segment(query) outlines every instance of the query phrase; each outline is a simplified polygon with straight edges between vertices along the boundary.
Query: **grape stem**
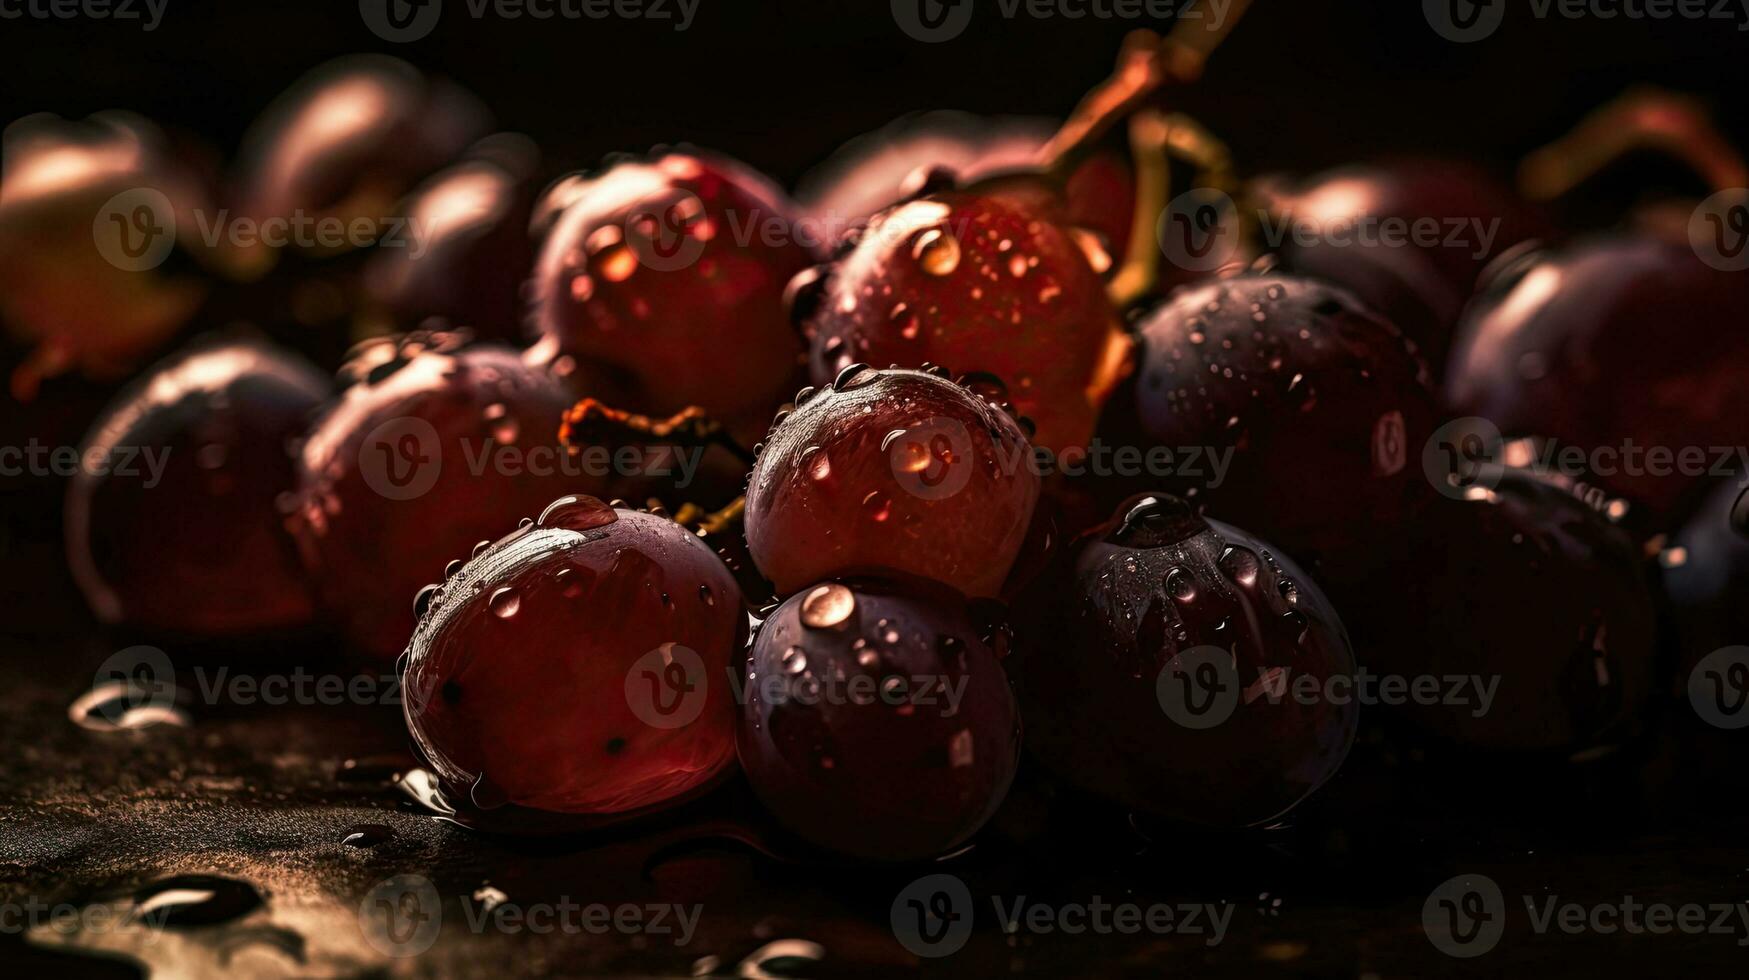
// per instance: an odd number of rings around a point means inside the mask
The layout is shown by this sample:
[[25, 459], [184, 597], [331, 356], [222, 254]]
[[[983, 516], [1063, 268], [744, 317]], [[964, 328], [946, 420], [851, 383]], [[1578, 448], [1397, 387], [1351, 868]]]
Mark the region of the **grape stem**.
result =
[[575, 446], [603, 445], [616, 446], [657, 442], [683, 448], [708, 448], [714, 446], [728, 451], [749, 467], [755, 462], [754, 454], [735, 441], [719, 422], [711, 418], [700, 408], [693, 406], [663, 420], [612, 408], [593, 398], [584, 398], [565, 413], [558, 436], [565, 444]]
[[1162, 250], [1156, 246], [1156, 224], [1171, 200], [1172, 161], [1182, 159], [1195, 168], [1198, 185], [1230, 194], [1237, 193], [1236, 179], [1227, 146], [1193, 118], [1181, 113], [1165, 114], [1150, 107], [1130, 118], [1131, 153], [1136, 172], [1136, 199], [1126, 259], [1107, 287], [1114, 305], [1125, 308], [1147, 294], [1157, 284]]
[[718, 534], [740, 527], [745, 515], [745, 497], [741, 496], [716, 512], [707, 512], [696, 504], [686, 503], [673, 517], [677, 523], [694, 527], [696, 533], [701, 537]]
[[1132, 32], [1126, 39], [1114, 75], [1087, 94], [1058, 132], [1038, 152], [1038, 163], [1062, 180], [1094, 149], [1112, 127], [1149, 102], [1168, 86], [1191, 84], [1200, 78], [1211, 53], [1220, 45], [1245, 14], [1252, 0], [1232, 0], [1227, 18], [1217, 25], [1208, 24], [1205, 16], [1192, 19], [1181, 16], [1166, 39], [1149, 30]]
[[1534, 200], [1552, 200], [1563, 196], [1632, 153], [1645, 150], [1664, 153], [1686, 164], [1716, 191], [1749, 185], [1749, 169], [1740, 153], [1720, 134], [1710, 114], [1695, 100], [1657, 89], [1636, 89], [1599, 108], [1566, 135], [1526, 156], [1519, 169], [1519, 183], [1524, 194]]

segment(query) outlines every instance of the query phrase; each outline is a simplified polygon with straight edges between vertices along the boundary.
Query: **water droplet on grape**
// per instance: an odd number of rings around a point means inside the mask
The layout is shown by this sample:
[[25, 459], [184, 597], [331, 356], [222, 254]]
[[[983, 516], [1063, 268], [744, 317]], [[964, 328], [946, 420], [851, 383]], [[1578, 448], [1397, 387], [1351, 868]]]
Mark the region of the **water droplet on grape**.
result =
[[500, 588], [493, 593], [489, 601], [489, 606], [493, 614], [503, 619], [508, 619], [514, 616], [520, 608], [520, 597], [513, 588]]
[[1174, 567], [1168, 572], [1165, 582], [1168, 593], [1175, 599], [1181, 602], [1188, 602], [1195, 598], [1197, 591], [1194, 576], [1186, 569], [1182, 567]]
[[950, 275], [957, 269], [961, 258], [960, 242], [944, 228], [933, 228], [922, 233], [913, 245], [912, 257], [917, 260], [925, 273], [938, 277]]
[[1255, 584], [1260, 570], [1260, 563], [1256, 554], [1247, 548], [1229, 547], [1221, 554], [1220, 565], [1224, 573], [1237, 584], [1249, 588]]
[[813, 481], [823, 481], [829, 478], [831, 473], [831, 465], [829, 457], [825, 451], [818, 446], [808, 446], [802, 453], [800, 459], [801, 468]]
[[856, 363], [846, 367], [839, 372], [832, 383], [833, 390], [840, 392], [856, 387], [874, 380], [876, 373], [865, 363]]
[[807, 669], [808, 662], [805, 650], [800, 647], [791, 646], [781, 655], [781, 665], [786, 672], [793, 675], [801, 673]]
[[578, 531], [586, 531], [617, 522], [617, 513], [613, 507], [597, 498], [583, 495], [568, 495], [557, 500], [545, 508], [535, 524], [543, 528], [559, 528]]
[[855, 611], [856, 605], [855, 595], [847, 588], [834, 582], [816, 587], [804, 598], [800, 612], [800, 617], [804, 625], [818, 629], [839, 627], [845, 623]]

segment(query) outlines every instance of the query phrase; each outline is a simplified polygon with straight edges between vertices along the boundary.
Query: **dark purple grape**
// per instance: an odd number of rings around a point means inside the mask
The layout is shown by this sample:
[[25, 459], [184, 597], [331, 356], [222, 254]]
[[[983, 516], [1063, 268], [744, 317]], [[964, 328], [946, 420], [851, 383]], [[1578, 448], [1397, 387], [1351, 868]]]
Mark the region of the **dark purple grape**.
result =
[[[1749, 435], [1749, 335], [1736, 326], [1749, 320], [1749, 276], [1709, 267], [1688, 244], [1641, 236], [1591, 239], [1548, 253], [1526, 256], [1496, 273], [1466, 314], [1454, 347], [1446, 394], [1456, 411], [1486, 419], [1508, 436], [1546, 435], [1564, 446], [1613, 452], [1619, 464], [1608, 483], [1667, 523], [1706, 489], [1707, 479], [1677, 465], [1683, 450], [1702, 452], [1701, 469], [1711, 465], [1711, 447], [1741, 446]], [[1629, 447], [1638, 447], [1640, 463], [1628, 462]], [[1646, 455], [1649, 450], [1669, 455], [1661, 464]]]
[[1412, 564], [1395, 570], [1401, 577], [1418, 576], [1416, 587], [1396, 590], [1391, 601], [1354, 618], [1362, 664], [1375, 672], [1405, 676], [1470, 677], [1498, 687], [1487, 705], [1467, 696], [1462, 703], [1405, 704], [1400, 714], [1428, 733], [1471, 747], [1519, 750], [1579, 750], [1625, 733], [1653, 690], [1654, 610], [1638, 549], [1631, 537], [1562, 483], [1521, 470], [1483, 464], [1462, 497], [1435, 500], [1416, 531]]
[[1297, 182], [1279, 178], [1261, 181], [1263, 199], [1278, 227], [1302, 230], [1305, 236], [1285, 235], [1276, 250], [1287, 270], [1341, 284], [1403, 329], [1434, 366], [1443, 363], [1455, 324], [1489, 261], [1521, 242], [1547, 234], [1543, 216], [1480, 168], [1456, 161], [1421, 159], [1337, 168]]
[[1020, 722], [1006, 675], [960, 597], [937, 586], [865, 580], [820, 583], [795, 595], [774, 611], [760, 627], [746, 672], [747, 701], [737, 740], [740, 758], [755, 792], [780, 821], [804, 839], [832, 851], [864, 859], [898, 861], [936, 856], [964, 842], [994, 814], [1014, 775], [1021, 744]]
[[1434, 400], [1423, 365], [1399, 331], [1340, 288], [1302, 277], [1254, 273], [1181, 289], [1138, 323], [1139, 370], [1107, 409], [1103, 439], [1114, 445], [1210, 451], [1231, 461], [1222, 473], [1201, 454], [1194, 474], [1189, 468], [1128, 483], [1127, 489], [1146, 493], [1152, 483], [1254, 530], [1316, 568], [1333, 588], [1359, 574], [1369, 560], [1372, 537], [1392, 534], [1410, 519], [1429, 490], [1418, 458], [1434, 427]]
[[383, 306], [401, 327], [414, 328], [432, 316], [470, 329], [482, 337], [509, 342], [520, 340], [522, 332], [520, 290], [535, 257], [529, 226], [535, 193], [533, 178], [540, 154], [526, 137], [502, 134], [480, 144], [470, 158], [443, 170], [416, 189], [400, 209], [408, 223], [407, 240], [375, 250], [365, 270], [365, 283], [375, 301]]
[[1077, 547], [1056, 580], [1044, 583], [1037, 604], [1049, 607], [1034, 642], [1024, 645], [1019, 678], [1030, 748], [1051, 772], [1072, 785], [1145, 812], [1206, 825], [1238, 827], [1268, 823], [1288, 811], [1330, 778], [1344, 761], [1355, 733], [1359, 707], [1341, 686], [1354, 673], [1354, 658], [1344, 626], [1318, 586], [1284, 555], [1246, 532], [1196, 515], [1184, 502], [1163, 495], [1137, 498]]
[[1722, 482], [1701, 504], [1690, 519], [1670, 537], [1660, 556], [1662, 586], [1675, 626], [1678, 645], [1679, 679], [1684, 680], [1697, 662], [1723, 647], [1749, 645], [1749, 604], [1743, 601], [1749, 594], [1749, 490], [1741, 477]]
[[226, 342], [190, 349], [144, 375], [107, 410], [81, 448], [83, 464], [68, 493], [66, 526], [69, 563], [87, 599], [103, 620], [196, 635], [235, 634], [303, 624], [313, 618], [314, 598], [279, 507], [296, 483], [296, 468], [287, 443], [299, 436], [329, 390], [328, 381], [303, 360], [255, 342]]

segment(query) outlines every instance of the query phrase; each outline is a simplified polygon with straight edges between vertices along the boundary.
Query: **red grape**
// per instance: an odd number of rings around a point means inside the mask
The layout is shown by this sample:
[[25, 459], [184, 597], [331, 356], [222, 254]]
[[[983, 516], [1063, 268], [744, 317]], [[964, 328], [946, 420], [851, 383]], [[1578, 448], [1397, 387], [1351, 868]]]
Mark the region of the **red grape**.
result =
[[926, 372], [852, 367], [826, 390], [804, 392], [793, 412], [779, 418], [750, 476], [746, 512], [747, 539], [754, 562], [783, 595], [836, 575], [883, 571], [898, 572], [939, 581], [973, 597], [996, 596], [1022, 547], [1040, 488], [1025, 434], [1015, 419], [961, 385]]
[[[1049, 119], [982, 117], [951, 111], [936, 111], [901, 118], [876, 131], [851, 140], [801, 182], [799, 194], [819, 228], [847, 229], [911, 196], [943, 170], [967, 183], [999, 174], [1038, 173], [1040, 152], [1057, 128]], [[1113, 152], [1093, 153], [1069, 174], [1060, 192], [1062, 212], [1068, 223], [1100, 234], [1113, 260], [1121, 263], [1133, 222], [1135, 179], [1129, 163]]]
[[102, 619], [192, 635], [241, 633], [303, 624], [313, 618], [314, 596], [277, 507], [295, 482], [295, 466], [288, 447], [326, 396], [329, 384], [311, 365], [280, 351], [252, 342], [211, 343], [182, 353], [142, 377], [106, 411], [80, 451], [83, 464], [68, 493], [66, 525], [69, 562], [86, 597]]
[[176, 160], [161, 133], [143, 120], [113, 112], [75, 123], [41, 114], [7, 126], [4, 136], [5, 182], [0, 191], [0, 329], [27, 352], [11, 373], [10, 390], [14, 399], [31, 400], [43, 379], [72, 371], [108, 381], [123, 377], [162, 346], [195, 315], [209, 290], [175, 248], [206, 258], [202, 250], [194, 250], [197, 210], [206, 207], [206, 195], [195, 175]]
[[695, 405], [742, 432], [748, 420], [764, 421], [793, 383], [801, 345], [783, 309], [783, 293], [790, 279], [815, 259], [799, 232], [792, 205], [771, 181], [737, 161], [713, 155], [672, 150], [646, 162], [620, 161], [599, 175], [560, 183], [540, 208], [556, 211], [534, 272], [534, 322], [541, 335], [555, 340], [560, 351], [623, 374], [635, 397], [621, 408], [665, 416]]
[[[739, 590], [725, 566], [697, 536], [667, 518], [612, 507], [592, 497], [568, 497], [554, 503], [535, 521], [480, 552], [443, 582], [420, 594], [421, 615], [410, 645], [404, 677], [406, 719], [416, 743], [446, 787], [487, 808], [504, 803], [567, 814], [626, 815], [676, 801], [710, 785], [734, 763], [734, 711], [729, 672], [743, 650], [747, 620]], [[648, 687], [678, 666], [683, 682], [669, 690]]]
[[302, 214], [309, 218], [380, 219], [391, 216], [394, 203], [423, 177], [437, 170], [487, 131], [490, 116], [477, 98], [448, 82], [430, 79], [404, 61], [380, 56], [356, 56], [334, 60], [306, 74], [264, 111], [244, 137], [236, 195], [240, 213], [258, 221]]
[[416, 333], [362, 345], [342, 373], [353, 382], [316, 423], [301, 451], [295, 530], [308, 565], [316, 572], [326, 601], [358, 647], [391, 658], [403, 648], [413, 625], [408, 599], [455, 558], [566, 492], [595, 489], [598, 479], [568, 475], [559, 463], [526, 472], [492, 463], [498, 448], [555, 448], [560, 419], [571, 399], [552, 374], [526, 366], [512, 350], [490, 345], [466, 346], [462, 335]]
[[823, 282], [802, 310], [812, 341], [811, 368], [815, 385], [825, 384], [847, 365], [860, 362], [918, 367], [929, 362], [994, 374], [1009, 384], [1016, 409], [1037, 424], [1036, 443], [1054, 450], [1086, 444], [1105, 395], [1120, 337], [1102, 278], [1083, 249], [1087, 239], [1044, 216], [1034, 197], [1017, 191], [945, 192], [916, 199], [880, 213], [827, 271]]
[[937, 587], [866, 580], [823, 583], [798, 593], [776, 609], [760, 626], [746, 671], [747, 703], [736, 738], [741, 762], [757, 795], [782, 823], [810, 842], [839, 853], [872, 860], [910, 860], [940, 855], [964, 842], [996, 811], [1015, 773], [1021, 743], [1020, 720], [1003, 669], [966, 612], [964, 600]]

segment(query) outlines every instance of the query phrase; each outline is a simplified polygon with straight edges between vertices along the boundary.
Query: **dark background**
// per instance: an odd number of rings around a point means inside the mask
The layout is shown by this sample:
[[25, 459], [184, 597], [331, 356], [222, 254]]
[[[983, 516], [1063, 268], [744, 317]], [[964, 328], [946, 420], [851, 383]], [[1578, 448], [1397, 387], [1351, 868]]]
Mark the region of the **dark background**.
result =
[[[706, 951], [730, 967], [766, 939], [800, 935], [826, 944], [838, 973], [877, 975], [904, 967], [883, 918], [900, 880], [774, 866], [741, 855], [693, 857], [651, 880], [637, 873], [649, 845], [572, 850], [461, 834], [403, 807], [388, 786], [338, 782], [339, 759], [365, 760], [403, 737], [399, 714], [315, 710], [202, 718], [198, 727], [129, 741], [93, 739], [66, 722], [66, 703], [89, 683], [92, 665], [124, 644], [89, 632], [89, 616], [59, 565], [58, 531], [0, 496], [0, 541], [26, 526], [41, 563], [16, 562], [20, 580], [0, 591], [0, 859], [0, 897], [177, 870], [215, 871], [252, 882], [268, 894], [275, 924], [305, 937], [311, 971], [357, 951], [351, 911], [373, 881], [414, 868], [433, 877], [452, 906], [488, 878], [526, 901], [575, 891], [578, 881], [614, 898], [643, 898], [643, 888], [708, 903], [707, 934], [690, 950], [502, 938], [441, 946], [418, 965], [462, 973], [538, 962], [569, 973], [685, 974]], [[846, 140], [912, 111], [953, 107], [983, 113], [1064, 115], [1109, 70], [1121, 38], [1136, 22], [1001, 19], [996, 0], [979, 0], [970, 30], [950, 43], [920, 44], [897, 28], [886, 0], [702, 0], [693, 28], [676, 34], [671, 22], [474, 20], [453, 0], [432, 36], [410, 45], [388, 44], [367, 30], [354, 0], [210, 4], [172, 0], [154, 33], [127, 22], [0, 20], [0, 122], [42, 110], [70, 117], [123, 107], [202, 138], [227, 158], [256, 114], [303, 73], [335, 55], [388, 52], [470, 87], [496, 112], [499, 126], [535, 137], [551, 174], [595, 164], [604, 154], [682, 140], [732, 153], [789, 184]], [[1147, 854], [1086, 858], [1076, 846], [1054, 862], [988, 862], [969, 871], [983, 891], [1032, 889], [1041, 875], [1065, 895], [1196, 896], [1240, 904], [1237, 941], [1215, 954], [1194, 945], [1093, 947], [1069, 941], [1014, 945], [985, 934], [962, 956], [922, 964], [926, 975], [957, 976], [1027, 967], [1052, 976], [1203, 971], [1219, 976], [1457, 973], [1471, 964], [1439, 957], [1421, 933], [1419, 911], [1431, 885], [1459, 871], [1489, 873], [1513, 892], [1599, 901], [1627, 893], [1674, 902], [1742, 900], [1741, 814], [1652, 823], [1631, 807], [1594, 803], [1586, 773], [1544, 786], [1467, 773], [1495, 791], [1452, 813], [1422, 811], [1368, 789], [1399, 785], [1377, 746], [1359, 749], [1298, 833], [1298, 852], [1253, 841], [1162, 842]], [[1230, 142], [1241, 171], [1307, 170], [1380, 154], [1419, 152], [1475, 157], [1501, 170], [1627, 87], [1647, 82], [1703, 96], [1738, 145], [1749, 147], [1749, 33], [1722, 21], [1539, 20], [1518, 0], [1493, 38], [1471, 46], [1448, 43], [1429, 27], [1418, 0], [1260, 0], [1182, 105]], [[1621, 937], [1512, 936], [1480, 969], [1569, 975], [1742, 963], [1742, 950], [1716, 936], [1633, 943]], [[132, 966], [55, 955], [0, 935], [0, 974], [139, 976]], [[359, 822], [392, 826], [395, 839], [365, 853], [339, 843]], [[1623, 209], [1647, 186], [1641, 169], [1592, 190]], [[203, 965], [210, 949], [179, 947], [169, 967]], [[1679, 812], [1689, 803], [1650, 779], [1648, 796]], [[271, 662], [276, 650], [226, 651]], [[1683, 761], [1703, 773], [1719, 756]], [[83, 627], [55, 632], [58, 616]]]
[[[1062, 115], [1106, 72], [1131, 21], [1002, 18], [997, 0], [978, 0], [968, 31], [948, 43], [922, 44], [898, 30], [886, 0], [702, 0], [690, 30], [675, 32], [672, 21], [472, 19], [463, 0], [450, 0], [434, 32], [412, 44], [389, 44], [368, 31], [353, 0], [202, 2], [170, 0], [157, 31], [114, 21], [0, 20], [0, 118], [44, 110], [73, 117], [108, 108], [134, 109], [170, 126], [202, 134], [228, 156], [254, 114], [303, 72], [337, 54], [387, 52], [457, 80], [482, 96], [505, 128], [527, 132], [541, 144], [552, 172], [593, 165], [604, 154], [682, 140], [738, 155], [788, 184], [847, 139], [909, 111], [952, 107], [978, 112]], [[1258, 0], [1198, 88], [1181, 103], [1231, 143], [1244, 172], [1315, 167], [1383, 153], [1413, 150], [1467, 155], [1507, 168], [1525, 151], [1562, 132], [1583, 113], [1635, 83], [1654, 83], [1705, 96], [1739, 143], [1749, 142], [1749, 37], [1735, 21], [1536, 18], [1530, 3], [1512, 2], [1502, 28], [1480, 44], [1451, 44], [1430, 29], [1418, 0]]]

